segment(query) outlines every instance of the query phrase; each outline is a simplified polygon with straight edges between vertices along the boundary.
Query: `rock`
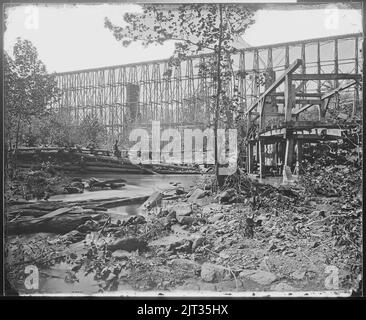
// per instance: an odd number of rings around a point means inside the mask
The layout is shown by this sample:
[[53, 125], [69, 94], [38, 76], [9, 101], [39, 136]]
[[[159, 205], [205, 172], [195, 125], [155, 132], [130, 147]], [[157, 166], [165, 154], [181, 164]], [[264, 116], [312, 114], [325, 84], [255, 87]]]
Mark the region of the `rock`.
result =
[[180, 269], [178, 270], [183, 270], [186, 272], [187, 276], [192, 277], [196, 276], [200, 272], [201, 268], [201, 265], [198, 263], [194, 261], [188, 259], [184, 259], [178, 258], [179, 259], [174, 259], [169, 262], [168, 264], [175, 268]]
[[347, 114], [343, 113], [339, 113], [337, 116], [337, 119], [343, 120], [347, 120], [349, 117]]
[[291, 275], [291, 277], [297, 280], [301, 280], [305, 277], [306, 273], [306, 271], [302, 271], [298, 270], [294, 272]]
[[178, 222], [182, 225], [188, 225], [186, 226], [192, 225], [195, 221], [195, 219], [193, 217], [189, 216], [178, 216], [177, 218]]
[[219, 254], [220, 258], [225, 259], [229, 258], [231, 255], [227, 250], [222, 250]]
[[185, 203], [179, 203], [171, 207], [170, 211], [173, 212], [175, 212], [177, 219], [179, 222], [178, 216], [188, 216], [192, 214], [192, 208], [191, 204]]
[[99, 226], [99, 225], [96, 221], [92, 220], [89, 220], [84, 223], [84, 224], [79, 226], [77, 229], [79, 231], [83, 233], [89, 232], [90, 231], [94, 231], [98, 230]]
[[193, 203], [194, 203], [199, 199], [203, 198], [206, 194], [207, 193], [203, 190], [198, 188], [193, 191], [193, 192], [189, 197], [187, 201]]
[[143, 208], [150, 209], [160, 204], [163, 198], [163, 194], [161, 192], [157, 191], [153, 193], [142, 205]]
[[229, 270], [228, 270], [222, 266], [214, 264], [209, 263], [205, 263], [202, 265], [201, 272], [201, 279], [207, 282], [218, 282], [224, 280], [230, 279], [230, 274]]
[[146, 221], [145, 217], [140, 215], [135, 215], [137, 216], [132, 216], [127, 219], [127, 220], [122, 223], [122, 225], [133, 225], [142, 224], [146, 223]]
[[176, 251], [174, 252], [181, 251], [189, 253], [191, 252], [192, 242], [193, 241], [187, 240], [177, 243], [180, 245], [173, 247], [175, 248], [169, 247], [170, 252], [171, 251]]
[[82, 179], [77, 177], [74, 177], [74, 179], [73, 177], [71, 181], [74, 182], [82, 182]]
[[178, 235], [173, 234], [154, 240], [149, 243], [149, 246], [154, 247], [164, 247], [168, 250], [173, 250], [178, 247], [183, 245], [187, 241], [191, 241], [187, 235]]
[[85, 235], [82, 233], [76, 230], [73, 230], [62, 236], [61, 239], [67, 242], [69, 242], [73, 243], [81, 241], [85, 239]]
[[123, 250], [117, 250], [112, 253], [112, 257], [116, 258], [118, 260], [128, 260], [131, 255], [131, 253], [127, 251]]
[[183, 187], [178, 187], [175, 191], [176, 195], [182, 195], [186, 193]]
[[220, 203], [225, 203], [232, 202], [236, 197], [236, 190], [232, 188], [228, 189], [219, 194], [218, 198]]
[[203, 207], [202, 209], [202, 213], [205, 215], [211, 214], [214, 211], [218, 211], [222, 209], [222, 206], [220, 204], [214, 203], [213, 204], [209, 204]]
[[214, 223], [220, 220], [224, 217], [224, 214], [222, 213], [217, 213], [217, 214], [208, 218], [208, 220], [210, 223]]
[[239, 275], [239, 277], [246, 278], [256, 282], [259, 284], [264, 285], [268, 285], [275, 281], [278, 278], [272, 273], [267, 271], [259, 270], [243, 270]]
[[176, 219], [176, 212], [174, 211], [170, 211], [166, 217], [167, 219], [171, 221], [175, 219]]
[[147, 248], [147, 243], [144, 241], [140, 239], [134, 237], [130, 238], [127, 238], [118, 240], [108, 246], [109, 251], [124, 250], [129, 252], [138, 250], [141, 251], [145, 251]]
[[64, 189], [68, 194], [83, 193], [83, 189], [82, 189], [75, 187], [70, 186], [66, 186], [65, 188], [64, 186]]
[[199, 247], [202, 245], [205, 239], [206, 238], [199, 236], [201, 237], [198, 237], [193, 240], [192, 247], [192, 252], [193, 252]]
[[271, 291], [282, 292], [290, 292], [297, 291], [297, 289], [283, 282], [280, 282], [280, 283], [272, 285], [270, 289]]
[[81, 182], [80, 182], [76, 181], [78, 182], [73, 182], [69, 185], [72, 187], [73, 187], [83, 190], [84, 188], [84, 184]]

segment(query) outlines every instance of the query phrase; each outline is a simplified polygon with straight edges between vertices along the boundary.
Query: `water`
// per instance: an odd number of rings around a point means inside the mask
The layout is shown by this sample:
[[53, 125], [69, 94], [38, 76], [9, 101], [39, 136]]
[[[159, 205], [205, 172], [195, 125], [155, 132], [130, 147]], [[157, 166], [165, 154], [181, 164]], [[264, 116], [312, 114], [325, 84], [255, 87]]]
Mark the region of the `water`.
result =
[[[92, 177], [102, 180], [122, 178], [126, 180], [126, 185], [119, 190], [86, 191], [82, 194], [75, 194], [57, 195], [50, 198], [50, 201], [54, 200], [71, 201], [94, 199], [105, 199], [117, 197], [124, 197], [128, 198], [133, 197], [149, 196], [156, 191], [163, 191], [176, 188], [169, 182], [177, 183], [188, 191], [197, 184], [201, 176], [199, 175], [134, 175], [96, 174], [94, 175], [78, 175], [77, 177], [87, 180]], [[40, 278], [38, 294], [96, 294], [99, 290], [98, 282], [94, 278], [94, 272], [86, 276], [82, 270], [75, 273], [79, 281], [71, 283], [65, 280], [72, 266], [67, 263], [57, 263], [54, 266], [40, 270]], [[112, 219], [121, 215], [133, 215], [138, 213], [137, 209], [142, 204], [133, 204], [114, 208], [107, 210], [111, 213]], [[118, 289], [119, 292], [126, 293], [133, 289], [127, 284], [121, 284]], [[79, 254], [83, 253], [86, 249], [80, 247], [78, 250], [73, 250]], [[16, 288], [23, 294], [28, 292], [22, 287]], [[77, 246], [81, 243], [76, 243], [70, 246]], [[31, 238], [38, 235], [27, 235]], [[45, 233], [45, 237], [50, 236]]]
[[[202, 175], [184, 175], [180, 174], [176, 175], [155, 175], [127, 174], [122, 175], [110, 174], [96, 174], [92, 175], [73, 175], [73, 177], [78, 177], [83, 180], [87, 180], [93, 177], [101, 180], [122, 179], [126, 180], [125, 186], [120, 189], [114, 190], [85, 191], [81, 194], [65, 194], [52, 196], [49, 200], [61, 200], [66, 202], [71, 201], [78, 201], [94, 199], [108, 199], [118, 197], [134, 198], [137, 197], [149, 196], [156, 191], [160, 191], [160, 192], [176, 188], [170, 183], [179, 183], [179, 185], [188, 191], [197, 184], [201, 176]], [[138, 214], [137, 210], [141, 203], [112, 208], [107, 211], [110, 213], [120, 215], [133, 215]]]

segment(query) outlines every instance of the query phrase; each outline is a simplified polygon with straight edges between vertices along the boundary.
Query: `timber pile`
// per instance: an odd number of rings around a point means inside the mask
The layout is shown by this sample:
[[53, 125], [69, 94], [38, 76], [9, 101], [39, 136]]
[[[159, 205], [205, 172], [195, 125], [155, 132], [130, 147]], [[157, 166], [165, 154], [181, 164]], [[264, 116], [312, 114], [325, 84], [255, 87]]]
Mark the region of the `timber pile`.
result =
[[19, 148], [15, 155], [19, 167], [26, 168], [31, 168], [44, 162], [49, 162], [53, 164], [54, 169], [65, 171], [77, 171], [87, 173], [87, 172], [114, 173], [147, 174], [197, 174], [201, 172], [195, 167], [179, 165], [158, 163], [160, 164], [134, 164], [129, 159], [110, 156], [108, 151], [101, 152], [89, 149], [63, 148]]
[[98, 221], [109, 216], [106, 213], [107, 209], [119, 206], [142, 203], [148, 199], [148, 196], [131, 198], [119, 197], [104, 199], [96, 199], [73, 202], [53, 201], [43, 201], [31, 203], [13, 204], [8, 205], [7, 210], [7, 217], [6, 230], [7, 234], [17, 234], [43, 232], [51, 232], [60, 234], [64, 234], [76, 229], [84, 224], [88, 221]]

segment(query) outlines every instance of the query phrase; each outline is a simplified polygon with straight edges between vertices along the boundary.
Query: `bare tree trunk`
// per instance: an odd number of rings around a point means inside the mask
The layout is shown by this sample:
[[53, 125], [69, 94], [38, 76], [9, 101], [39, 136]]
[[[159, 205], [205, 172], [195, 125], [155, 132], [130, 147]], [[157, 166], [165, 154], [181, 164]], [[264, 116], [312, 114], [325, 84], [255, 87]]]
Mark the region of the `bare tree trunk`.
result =
[[219, 182], [219, 174], [218, 153], [218, 149], [217, 136], [218, 126], [220, 102], [221, 88], [221, 75], [220, 77], [221, 69], [221, 60], [222, 38], [223, 17], [222, 12], [222, 4], [219, 4], [219, 16], [220, 20], [219, 29], [218, 55], [217, 56], [217, 85], [216, 106], [215, 110], [214, 129], [214, 141], [215, 141], [214, 145], [215, 151], [214, 149], [215, 161], [215, 168], [216, 186], [218, 190]]
[[19, 137], [20, 126], [21, 118], [21, 114], [19, 114], [17, 125], [16, 136], [15, 145], [15, 149], [16, 151], [18, 147]]

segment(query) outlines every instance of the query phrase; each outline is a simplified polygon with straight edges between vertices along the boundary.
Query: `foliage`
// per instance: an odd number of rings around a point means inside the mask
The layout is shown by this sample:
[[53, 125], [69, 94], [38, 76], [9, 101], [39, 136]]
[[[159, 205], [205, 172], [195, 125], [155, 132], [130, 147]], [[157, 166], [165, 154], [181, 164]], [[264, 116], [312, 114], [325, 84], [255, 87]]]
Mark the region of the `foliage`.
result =
[[4, 77], [5, 115], [6, 135], [10, 145], [15, 142], [15, 147], [17, 147], [19, 142], [20, 131], [23, 128], [31, 128], [34, 117], [39, 119], [47, 113], [48, 107], [52, 102], [59, 98], [59, 92], [54, 76], [47, 73], [45, 66], [38, 58], [37, 50], [29, 40], [23, 40], [18, 38], [13, 49], [13, 58], [7, 53], [4, 54]]
[[106, 136], [106, 132], [104, 126], [99, 122], [98, 117], [90, 115], [87, 115], [82, 121], [79, 128], [81, 143], [82, 144], [86, 146], [98, 147], [103, 140], [105, 140]]
[[81, 145], [85, 147], [98, 147], [106, 138], [106, 132], [104, 126], [99, 121], [96, 116], [87, 115], [78, 126], [75, 121], [71, 120], [61, 112], [54, 111], [50, 111], [41, 118], [43, 119], [32, 118], [32, 130], [27, 131], [21, 135], [22, 139], [28, 146], [43, 145], [50, 145], [64, 147], [73, 147], [76, 145]]

